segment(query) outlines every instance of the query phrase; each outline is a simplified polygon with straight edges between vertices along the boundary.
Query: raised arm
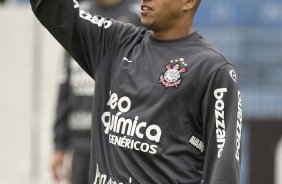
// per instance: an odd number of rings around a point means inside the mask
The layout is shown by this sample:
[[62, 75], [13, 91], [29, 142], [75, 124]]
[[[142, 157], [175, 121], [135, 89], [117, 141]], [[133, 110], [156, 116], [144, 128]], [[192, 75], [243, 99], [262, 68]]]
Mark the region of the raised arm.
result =
[[101, 55], [105, 54], [109, 47], [113, 46], [116, 40], [114, 32], [112, 28], [113, 20], [107, 19], [97, 15], [92, 15], [85, 11], [79, 9], [79, 3], [75, 0], [30, 0], [33, 12], [39, 20], [56, 39], [71, 55], [91, 77], [94, 77], [95, 70], [100, 60]]

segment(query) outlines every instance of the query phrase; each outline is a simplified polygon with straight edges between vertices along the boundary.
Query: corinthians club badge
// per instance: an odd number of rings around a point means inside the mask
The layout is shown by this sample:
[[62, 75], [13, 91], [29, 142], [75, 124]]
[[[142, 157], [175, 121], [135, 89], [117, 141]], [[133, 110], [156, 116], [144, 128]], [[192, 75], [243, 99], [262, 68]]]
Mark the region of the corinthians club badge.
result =
[[[181, 74], [187, 72], [186, 65], [187, 67], [187, 63], [185, 63], [183, 58], [178, 59], [180, 60], [171, 60], [171, 63], [170, 63], [165, 66], [166, 70], [165, 72], [161, 74], [159, 82], [160, 83], [167, 88], [171, 88], [173, 87], [178, 88], [180, 85], [182, 81], [182, 79]], [[183, 67], [180, 66], [183, 65]], [[174, 64], [175, 63], [177, 64]]]

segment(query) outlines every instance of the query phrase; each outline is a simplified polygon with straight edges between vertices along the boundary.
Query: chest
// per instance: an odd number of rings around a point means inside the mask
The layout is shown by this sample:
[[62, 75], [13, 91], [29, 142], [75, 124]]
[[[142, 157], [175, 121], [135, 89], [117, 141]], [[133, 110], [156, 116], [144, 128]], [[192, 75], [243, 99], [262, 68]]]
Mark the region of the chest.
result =
[[[164, 91], [167, 93], [176, 93], [184, 89], [185, 83], [189, 82], [189, 78], [188, 78], [190, 66], [189, 57], [182, 53], [178, 51], [166, 51], [163, 49], [156, 49], [150, 50], [150, 48], [144, 48], [136, 52], [124, 52], [118, 55], [112, 69], [112, 73], [111, 78], [113, 82], [110, 89], [124, 88], [122, 89], [125, 90], [131, 87], [139, 91], [147, 91], [151, 93], [155, 91], [160, 92]], [[120, 84], [120, 82], [124, 84], [124, 86]]]

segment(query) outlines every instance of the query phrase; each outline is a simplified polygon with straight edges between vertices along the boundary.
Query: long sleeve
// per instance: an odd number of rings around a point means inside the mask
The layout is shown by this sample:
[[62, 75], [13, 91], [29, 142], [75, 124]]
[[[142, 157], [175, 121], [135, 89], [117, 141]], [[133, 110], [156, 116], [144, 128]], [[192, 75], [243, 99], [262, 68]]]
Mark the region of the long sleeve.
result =
[[70, 68], [69, 67], [70, 59], [70, 55], [67, 53], [65, 53], [65, 57], [60, 68], [59, 81], [59, 93], [57, 102], [55, 120], [53, 130], [54, 128], [54, 139], [55, 149], [58, 150], [63, 150], [67, 149], [69, 143], [69, 139], [70, 133], [67, 121], [68, 121], [68, 117], [70, 110], [69, 102], [70, 86], [69, 82], [70, 78], [69, 72]]
[[[124, 27], [122, 23], [96, 15], [92, 15], [85, 11], [79, 9], [79, 5], [76, 0], [30, 0], [33, 11], [38, 19], [57, 40], [70, 54], [91, 77], [94, 78], [96, 68], [97, 69], [102, 56], [111, 51], [109, 51], [111, 47], [117, 47], [116, 45], [119, 34]], [[117, 24], [114, 27], [113, 24]]]
[[202, 106], [204, 144], [206, 148], [205, 155], [206, 153], [204, 169], [203, 184], [238, 184], [240, 176], [241, 145], [242, 119], [242, 107], [241, 96], [238, 83], [239, 82], [236, 78], [236, 74], [234, 69], [230, 64], [225, 64], [215, 71], [210, 78], [204, 98]]

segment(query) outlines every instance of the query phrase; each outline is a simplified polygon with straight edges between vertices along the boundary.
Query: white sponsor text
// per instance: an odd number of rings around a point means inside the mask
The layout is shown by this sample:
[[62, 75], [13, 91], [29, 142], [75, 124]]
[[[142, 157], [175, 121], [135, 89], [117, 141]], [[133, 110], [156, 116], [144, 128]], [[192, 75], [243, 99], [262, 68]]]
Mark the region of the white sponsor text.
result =
[[218, 158], [220, 158], [222, 152], [224, 147], [225, 141], [225, 126], [224, 111], [224, 107], [225, 105], [223, 100], [222, 99], [224, 95], [227, 91], [227, 88], [219, 88], [214, 91], [214, 95], [217, 100], [216, 99], [215, 106], [215, 111], [216, 127], [217, 149], [218, 147]]

